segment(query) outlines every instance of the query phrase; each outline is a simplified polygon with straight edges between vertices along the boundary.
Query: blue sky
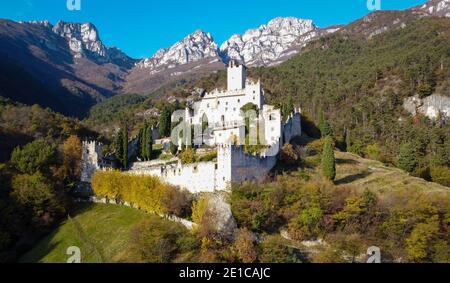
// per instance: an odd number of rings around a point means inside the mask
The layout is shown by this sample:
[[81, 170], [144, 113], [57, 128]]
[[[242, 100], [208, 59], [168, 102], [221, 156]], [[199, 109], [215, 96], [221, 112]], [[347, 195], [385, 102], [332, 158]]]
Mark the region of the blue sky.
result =
[[[313, 20], [318, 26], [323, 27], [335, 24], [343, 24], [348, 23], [369, 13], [367, 6], [367, 0], [225, 0], [217, 1], [198, 0], [194, 1], [166, 0], [81, 0], [81, 11], [69, 11], [66, 5], [68, 0], [1, 0], [0, 7], [0, 17], [15, 20], [41, 20], [46, 19], [54, 24], [59, 20], [79, 22], [92, 22], [99, 30], [101, 38], [107, 46], [117, 46], [131, 56], [136, 58], [149, 57], [160, 48], [170, 46], [190, 33], [198, 29], [210, 32], [219, 45], [233, 34], [242, 33], [247, 29], [257, 27], [273, 18], [281, 16], [292, 16]], [[427, 0], [381, 0], [381, 10], [396, 9], [403, 9], [424, 3]]]

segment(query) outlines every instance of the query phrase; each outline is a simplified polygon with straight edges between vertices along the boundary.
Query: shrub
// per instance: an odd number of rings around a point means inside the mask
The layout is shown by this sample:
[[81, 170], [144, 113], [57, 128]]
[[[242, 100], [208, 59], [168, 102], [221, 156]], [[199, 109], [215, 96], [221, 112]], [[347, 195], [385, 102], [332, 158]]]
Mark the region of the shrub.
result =
[[450, 187], [450, 168], [445, 166], [436, 166], [431, 168], [431, 177], [433, 182], [436, 182], [442, 185]]
[[132, 240], [134, 250], [139, 254], [141, 260], [145, 262], [158, 263], [167, 263], [173, 260], [177, 253], [186, 248], [181, 246], [180, 243], [187, 243], [186, 238], [190, 237], [187, 230], [179, 224], [166, 221], [157, 217], [152, 217], [134, 226], [131, 232], [131, 242]]
[[366, 147], [366, 151], [369, 158], [375, 160], [382, 161], [382, 152], [380, 147], [379, 144], [375, 143], [373, 144], [371, 144]]
[[236, 239], [234, 245], [234, 247], [237, 253], [238, 258], [244, 263], [252, 263], [256, 261], [258, 254], [257, 247], [255, 243], [256, 239], [254, 235], [246, 228], [241, 228], [237, 233]]
[[260, 245], [260, 250], [259, 261], [263, 263], [289, 263], [298, 262], [298, 260], [293, 252], [292, 248], [287, 247], [283, 240], [280, 236], [268, 236]]
[[300, 161], [300, 157], [299, 154], [292, 144], [287, 144], [283, 146], [280, 153], [280, 160], [284, 162], [284, 163], [288, 165], [292, 165], [296, 164]]
[[212, 161], [217, 158], [217, 151], [213, 151], [211, 152], [210, 152], [200, 158], [200, 161], [203, 162], [207, 162]]
[[323, 149], [325, 139], [317, 139], [307, 145], [307, 147], [311, 150], [313, 154], [321, 154]]
[[190, 216], [191, 211], [192, 199], [191, 194], [186, 190], [171, 186], [168, 186], [163, 195], [161, 200], [165, 213], [171, 215], [175, 215], [181, 217]]
[[192, 218], [193, 222], [199, 225], [201, 225], [203, 221], [203, 218], [206, 214], [209, 201], [209, 197], [206, 195], [204, 195], [194, 202], [192, 208]]
[[439, 225], [438, 216], [433, 216], [425, 223], [420, 223], [415, 226], [410, 235], [405, 241], [405, 248], [407, 253], [407, 257], [409, 261], [416, 262], [429, 262], [431, 257], [433, 243], [437, 237], [439, 232]]
[[194, 149], [188, 147], [180, 154], [180, 158], [181, 160], [184, 164], [188, 164], [196, 162], [196, 157]]

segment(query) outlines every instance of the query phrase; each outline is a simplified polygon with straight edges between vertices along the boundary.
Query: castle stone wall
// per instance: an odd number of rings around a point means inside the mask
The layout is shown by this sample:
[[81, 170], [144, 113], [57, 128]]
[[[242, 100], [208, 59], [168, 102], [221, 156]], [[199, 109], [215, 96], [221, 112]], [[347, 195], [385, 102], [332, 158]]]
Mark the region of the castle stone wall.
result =
[[293, 137], [297, 136], [301, 136], [301, 130], [302, 132], [301, 125], [301, 114], [299, 109], [296, 109], [292, 115], [289, 118], [284, 125], [283, 129], [284, 141], [285, 144], [290, 142]]

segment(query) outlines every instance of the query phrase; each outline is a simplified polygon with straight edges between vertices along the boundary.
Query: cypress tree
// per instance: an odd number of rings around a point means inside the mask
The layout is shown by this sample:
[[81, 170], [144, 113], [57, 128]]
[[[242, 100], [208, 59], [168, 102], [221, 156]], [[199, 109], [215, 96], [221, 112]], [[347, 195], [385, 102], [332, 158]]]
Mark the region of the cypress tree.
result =
[[138, 154], [141, 159], [143, 159], [143, 136], [144, 138], [143, 133], [143, 128], [139, 130], [138, 141], [138, 150], [139, 150]]
[[321, 131], [321, 135], [322, 137], [333, 136], [333, 131], [331, 126], [329, 122], [323, 117], [321, 117], [321, 121], [322, 120], [319, 125], [320, 131]]
[[350, 131], [348, 130], [346, 130], [345, 141], [346, 151], [349, 152], [351, 151], [351, 140]]
[[322, 110], [319, 114], [319, 121], [318, 125], [319, 129], [321, 132], [321, 136], [323, 136], [322, 131], [323, 125], [325, 121], [325, 119], [323, 111]]
[[148, 160], [151, 160], [152, 156], [152, 148], [153, 144], [152, 129], [150, 125], [147, 128], [147, 135], [146, 139], [147, 147], [146, 145], [147, 153]]
[[124, 155], [123, 148], [123, 133], [122, 129], [120, 129], [117, 134], [115, 144], [116, 157], [119, 162], [119, 163], [122, 167], [123, 163], [123, 153]]
[[336, 174], [336, 168], [334, 152], [333, 147], [333, 141], [331, 137], [326, 137], [325, 140], [322, 156], [321, 165], [323, 176], [330, 180], [335, 180]]
[[142, 158], [145, 160], [147, 160], [147, 128], [145, 125], [144, 128], [142, 130], [143, 134], [142, 135], [142, 146], [141, 144]]
[[171, 125], [171, 113], [167, 106], [166, 106], [162, 109], [159, 121], [159, 130], [161, 137], [166, 137], [170, 135]]
[[127, 168], [128, 166], [128, 133], [127, 126], [125, 126], [124, 129], [122, 142], [123, 152], [123, 158], [122, 160], [123, 168]]

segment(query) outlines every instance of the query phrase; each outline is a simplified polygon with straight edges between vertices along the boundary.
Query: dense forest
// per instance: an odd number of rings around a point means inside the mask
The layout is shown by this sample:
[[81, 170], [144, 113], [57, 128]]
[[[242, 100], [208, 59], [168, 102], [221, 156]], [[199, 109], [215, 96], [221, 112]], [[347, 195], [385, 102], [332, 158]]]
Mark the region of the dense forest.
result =
[[[320, 121], [320, 116], [324, 114], [332, 126], [336, 139], [341, 142], [341, 146], [361, 155], [399, 166], [415, 175], [431, 180], [430, 171], [434, 167], [444, 171], [449, 175], [450, 157], [450, 124], [443, 119], [435, 121], [420, 116], [412, 117], [404, 112], [402, 105], [404, 98], [417, 94], [422, 97], [435, 93], [450, 96], [450, 19], [423, 19], [403, 29], [391, 31], [368, 40], [355, 36], [338, 34], [323, 38], [313, 43], [300, 55], [277, 67], [251, 69], [251, 76], [261, 78], [268, 93], [269, 102], [281, 105], [283, 101], [291, 99], [302, 108], [305, 122], [312, 120], [317, 125]], [[304, 122], [304, 129], [310, 136], [318, 136], [317, 130]], [[401, 160], [403, 155], [411, 159], [412, 166], [405, 165]]]

